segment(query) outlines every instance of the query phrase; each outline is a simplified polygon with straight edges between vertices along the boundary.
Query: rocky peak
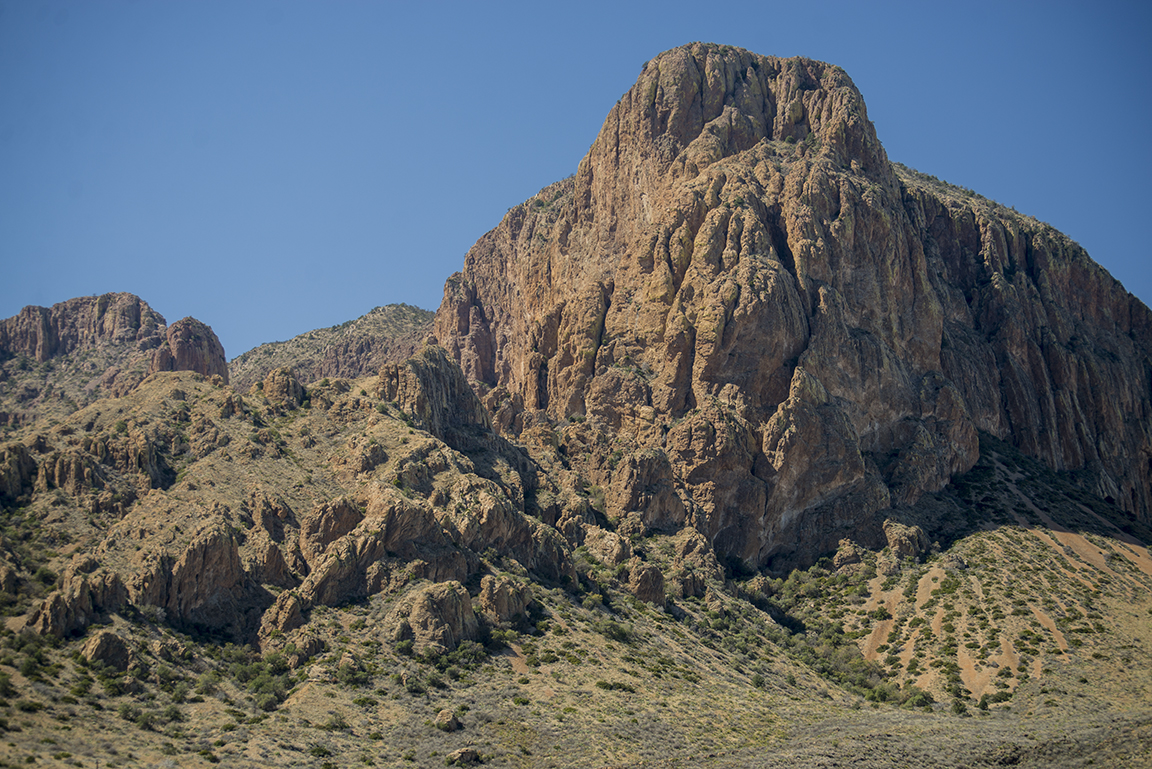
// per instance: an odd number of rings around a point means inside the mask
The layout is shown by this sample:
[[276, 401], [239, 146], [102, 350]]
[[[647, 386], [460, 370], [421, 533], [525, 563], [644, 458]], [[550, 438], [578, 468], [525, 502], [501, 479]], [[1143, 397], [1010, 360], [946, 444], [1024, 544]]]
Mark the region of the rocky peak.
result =
[[145, 350], [160, 344], [164, 337], [165, 320], [140, 298], [128, 293], [111, 293], [98, 296], [80, 297], [58, 303], [50, 307], [26, 306], [16, 316], [0, 321], [0, 351], [15, 356], [25, 356], [39, 363], [82, 349], [91, 349], [108, 344], [131, 344]]
[[44, 415], [61, 416], [106, 395], [121, 396], [136, 387], [147, 375], [160, 371], [190, 370], [207, 376], [220, 375], [226, 382], [228, 374], [223, 348], [210, 328], [194, 318], [186, 318], [167, 327], [165, 319], [140, 298], [126, 292], [70, 299], [47, 308], [29, 305], [15, 316], [0, 321], [0, 425], [16, 426]]
[[695, 43], [664, 52], [646, 64], [635, 85], [614, 106], [576, 175], [576, 196], [586, 217], [603, 220], [611, 228], [614, 217], [641, 218], [648, 207], [648, 198], [675, 181], [695, 177], [707, 167], [765, 141], [808, 142], [813, 154], [840, 166], [851, 163], [877, 177], [892, 180], [885, 155], [867, 115], [863, 99], [845, 72], [838, 67], [800, 57], [784, 59], [758, 55], [738, 48]]
[[187, 317], [172, 324], [167, 331], [167, 346], [157, 350], [153, 357], [150, 372], [171, 371], [192, 371], [208, 376], [220, 375], [227, 384], [229, 373], [223, 347], [210, 327], [192, 317]]
[[[836, 67], [804, 59], [776, 59], [726, 47], [692, 44], [658, 56], [612, 110], [574, 177], [551, 186], [514, 210], [468, 252], [463, 273], [450, 277], [436, 321], [436, 337], [481, 391], [498, 427], [514, 434], [542, 419], [561, 426], [574, 421], [585, 445], [662, 452], [689, 525], [704, 534], [722, 556], [777, 568], [835, 550], [841, 537], [880, 543], [887, 509], [912, 505], [973, 465], [978, 456], [978, 430], [1009, 440], [1057, 469], [1084, 470], [1087, 485], [1144, 519], [1152, 513], [1152, 397], [1146, 372], [1152, 364], [1151, 314], [1069, 240], [1044, 224], [889, 164], [851, 79]], [[628, 485], [604, 470], [607, 457], [592, 449], [583, 468], [605, 486]], [[651, 518], [654, 510], [608, 510], [608, 516]], [[614, 499], [650, 498], [622, 487]]]

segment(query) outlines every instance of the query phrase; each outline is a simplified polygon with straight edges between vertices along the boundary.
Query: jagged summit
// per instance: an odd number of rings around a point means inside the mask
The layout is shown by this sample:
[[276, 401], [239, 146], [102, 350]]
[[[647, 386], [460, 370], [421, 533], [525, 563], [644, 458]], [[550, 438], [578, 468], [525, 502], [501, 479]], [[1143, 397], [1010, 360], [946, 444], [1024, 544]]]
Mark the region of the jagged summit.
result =
[[227, 383], [228, 373], [223, 347], [210, 327], [195, 318], [187, 317], [168, 325], [163, 317], [136, 295], [121, 292], [69, 299], [49, 307], [28, 306], [11, 318], [0, 320], [0, 425], [14, 426], [50, 413], [62, 416], [107, 395], [119, 396], [131, 391], [149, 374], [164, 371], [193, 371], [206, 376], [221, 376]]
[[891, 180], [887, 159], [867, 115], [864, 100], [842, 68], [803, 58], [780, 58], [758, 55], [738, 48], [695, 43], [664, 52], [646, 64], [636, 84], [615, 104], [577, 174], [577, 195], [592, 216], [633, 213], [640, 202], [636, 196], [651, 195], [675, 180], [695, 177], [711, 164], [749, 149], [762, 141], [809, 142], [807, 150], [839, 166], [856, 162], [858, 169]]
[[[720, 552], [759, 566], [809, 562], [844, 536], [876, 543], [882, 519], [935, 491], [976, 462], [980, 429], [1005, 439], [1058, 469], [1082, 471], [1086, 485], [1147, 521], [1152, 510], [1152, 395], [1146, 373], [1152, 354], [1151, 313], [1067, 238], [1032, 219], [900, 174], [887, 160], [858, 92], [841, 69], [805, 59], [776, 59], [722, 46], [691, 44], [654, 58], [612, 110], [574, 178], [547, 189], [478, 241], [447, 285], [435, 332], [470, 377], [487, 391], [486, 402], [505, 431], [531, 441], [533, 425], [580, 419], [593, 451], [585, 470], [606, 488], [622, 482], [630, 464], [606, 465], [612, 452], [655, 452], [660, 458], [626, 496], [641, 529], [688, 525], [704, 533]], [[674, 486], [684, 513], [662, 509], [644, 487]]]

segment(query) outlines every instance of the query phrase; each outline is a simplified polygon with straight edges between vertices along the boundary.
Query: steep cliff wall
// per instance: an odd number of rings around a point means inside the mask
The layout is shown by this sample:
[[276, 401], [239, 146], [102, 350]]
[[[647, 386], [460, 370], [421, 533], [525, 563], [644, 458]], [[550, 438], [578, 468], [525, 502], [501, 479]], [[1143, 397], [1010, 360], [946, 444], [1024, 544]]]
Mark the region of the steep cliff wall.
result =
[[111, 344], [132, 344], [143, 350], [158, 347], [164, 340], [165, 320], [140, 298], [128, 293], [113, 293], [92, 297], [79, 297], [55, 304], [50, 308], [35, 306], [24, 307], [16, 316], [0, 321], [0, 350], [11, 355], [27, 357], [39, 363], [82, 349]]
[[[712, 540], [719, 553], [757, 565], [785, 564], [833, 549], [841, 536], [880, 542], [884, 512], [939, 489], [978, 458], [978, 430], [987, 430], [1062, 469], [1084, 469], [1095, 488], [1145, 521], [1150, 514], [1152, 315], [1075, 245], [1046, 225], [895, 168], [887, 159], [856, 88], [843, 70], [820, 62], [759, 56], [739, 49], [693, 43], [648, 62], [636, 84], [615, 106], [576, 174], [515, 208], [468, 252], [463, 272], [448, 279], [435, 334], [481, 391], [497, 425], [514, 434], [535, 423], [574, 420], [588, 448], [585, 471], [607, 487], [632, 464], [608, 461], [609, 452], [664, 453], [689, 523]], [[618, 509], [608, 516], [653, 521], [651, 511]], [[619, 499], [652, 500], [652, 495], [622, 493]]]

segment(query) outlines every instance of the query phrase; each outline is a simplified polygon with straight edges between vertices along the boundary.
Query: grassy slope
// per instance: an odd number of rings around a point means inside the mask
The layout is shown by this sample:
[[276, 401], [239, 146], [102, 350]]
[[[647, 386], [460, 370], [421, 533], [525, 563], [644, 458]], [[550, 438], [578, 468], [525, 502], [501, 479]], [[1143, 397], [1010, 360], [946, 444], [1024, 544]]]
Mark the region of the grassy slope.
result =
[[434, 313], [404, 304], [396, 304], [376, 308], [356, 319], [331, 327], [310, 331], [283, 342], [274, 342], [263, 344], [236, 357], [229, 364], [230, 379], [240, 391], [246, 391], [255, 382], [263, 379], [269, 371], [281, 367], [295, 368], [301, 380], [306, 382], [320, 379], [322, 375], [313, 376], [313, 372], [318, 370], [329, 348], [348, 342], [364, 342], [385, 347], [392, 342], [416, 334], [424, 333], [430, 326]]

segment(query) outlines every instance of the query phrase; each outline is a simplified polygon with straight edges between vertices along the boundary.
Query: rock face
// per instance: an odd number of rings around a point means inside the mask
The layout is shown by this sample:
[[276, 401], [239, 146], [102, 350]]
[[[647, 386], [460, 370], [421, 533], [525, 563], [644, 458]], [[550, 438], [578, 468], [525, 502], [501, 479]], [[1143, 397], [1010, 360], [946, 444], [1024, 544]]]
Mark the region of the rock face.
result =
[[221, 375], [227, 382], [227, 368], [222, 346], [209, 327], [190, 317], [167, 326], [164, 318], [138, 297], [124, 292], [68, 299], [49, 308], [29, 306], [13, 317], [0, 321], [0, 425], [16, 426], [40, 417], [62, 417], [102, 396], [121, 396], [138, 386], [147, 375], [160, 371], [194, 371], [206, 376]]
[[413, 640], [416, 653], [443, 653], [455, 649], [461, 641], [474, 640], [479, 637], [479, 624], [472, 608], [468, 592], [459, 582], [449, 581], [419, 587], [403, 598], [391, 615], [388, 624], [394, 627], [396, 640]]
[[132, 659], [132, 654], [127, 644], [113, 632], [105, 630], [93, 634], [84, 645], [81, 651], [82, 656], [89, 662], [97, 662], [119, 671], [127, 671]]
[[[842, 69], [812, 60], [764, 57], [733, 48], [694, 44], [667, 52], [646, 64], [636, 85], [617, 102], [574, 178], [553, 185], [512, 211], [468, 252], [463, 272], [449, 278], [435, 324], [435, 335], [481, 392], [499, 428], [516, 435], [528, 424], [578, 422], [583, 435], [602, 435], [668, 458], [629, 463], [608, 501], [610, 518], [635, 512], [637, 526], [694, 527], [725, 557], [772, 569], [809, 562], [847, 537], [870, 546], [882, 545], [885, 510], [910, 505], [975, 464], [979, 429], [995, 434], [1059, 469], [1084, 469], [1094, 489], [1146, 522], [1152, 518], [1152, 314], [1066, 237], [1041, 223], [890, 163], [868, 118], [863, 99]], [[584, 469], [602, 479], [610, 441], [590, 438]]]
[[479, 599], [481, 611], [493, 626], [508, 622], [523, 616], [532, 599], [530, 591], [527, 587], [509, 578], [486, 575], [482, 578]]
[[144, 349], [155, 348], [164, 341], [165, 320], [138, 297], [124, 292], [97, 296], [74, 298], [47, 308], [35, 306], [24, 307], [17, 316], [0, 321], [0, 349], [12, 355], [22, 355], [41, 363], [77, 350], [94, 348], [102, 344], [125, 343]]
[[117, 610], [128, 600], [128, 594], [118, 574], [99, 567], [94, 559], [80, 556], [66, 571], [61, 581], [61, 588], [51, 593], [30, 616], [27, 625], [42, 634], [60, 637], [81, 630], [101, 614]]
[[443, 349], [436, 346], [425, 346], [413, 357], [402, 363], [386, 365], [381, 369], [377, 389], [379, 396], [394, 402], [422, 428], [454, 447], [466, 442], [470, 433], [485, 433], [492, 427], [488, 414], [458, 367], [450, 364]]
[[167, 329], [167, 346], [159, 348], [153, 356], [150, 373], [165, 371], [192, 371], [208, 376], [220, 375], [228, 383], [228, 369], [222, 345], [209, 326], [191, 317], [187, 317], [173, 324]]

